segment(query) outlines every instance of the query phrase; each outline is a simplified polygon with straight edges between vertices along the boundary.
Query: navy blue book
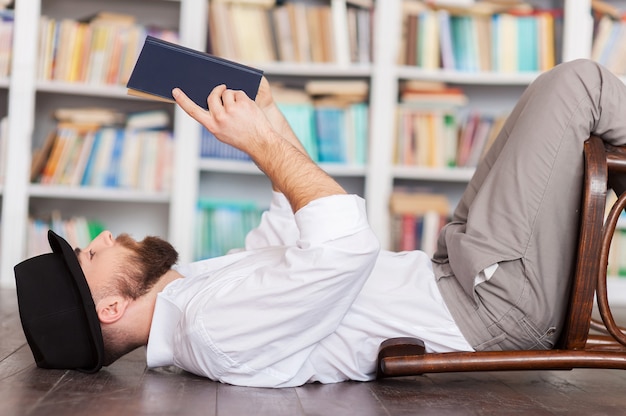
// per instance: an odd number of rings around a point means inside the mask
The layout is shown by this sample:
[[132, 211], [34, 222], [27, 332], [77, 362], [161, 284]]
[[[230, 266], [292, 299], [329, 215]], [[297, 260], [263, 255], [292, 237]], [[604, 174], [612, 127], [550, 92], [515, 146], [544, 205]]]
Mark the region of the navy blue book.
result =
[[173, 88], [177, 87], [184, 91], [190, 99], [203, 108], [207, 108], [207, 97], [216, 85], [224, 84], [230, 89], [243, 90], [251, 99], [255, 99], [262, 76], [263, 71], [205, 53], [162, 40], [148, 35], [127, 84], [128, 92], [131, 95], [171, 102], [174, 102], [171, 92]]

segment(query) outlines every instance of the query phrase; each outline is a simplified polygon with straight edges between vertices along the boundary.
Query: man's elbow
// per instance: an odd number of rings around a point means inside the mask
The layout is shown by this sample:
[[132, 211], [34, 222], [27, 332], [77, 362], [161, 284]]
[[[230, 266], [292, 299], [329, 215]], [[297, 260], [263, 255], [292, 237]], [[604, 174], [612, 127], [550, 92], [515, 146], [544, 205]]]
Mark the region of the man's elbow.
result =
[[379, 240], [371, 228], [368, 228], [360, 233], [359, 240], [359, 251], [366, 257], [370, 257], [375, 260], [378, 256], [381, 249], [380, 241]]

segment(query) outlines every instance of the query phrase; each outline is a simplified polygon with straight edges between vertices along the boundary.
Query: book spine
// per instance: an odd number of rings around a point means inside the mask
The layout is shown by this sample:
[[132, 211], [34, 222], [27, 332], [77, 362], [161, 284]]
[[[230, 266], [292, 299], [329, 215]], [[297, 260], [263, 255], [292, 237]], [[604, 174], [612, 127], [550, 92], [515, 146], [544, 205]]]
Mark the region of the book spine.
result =
[[315, 112], [316, 122], [316, 128], [318, 135], [318, 156], [320, 162], [333, 163], [346, 163], [345, 142], [345, 137], [344, 114], [343, 109], [328, 107], [318, 107]]

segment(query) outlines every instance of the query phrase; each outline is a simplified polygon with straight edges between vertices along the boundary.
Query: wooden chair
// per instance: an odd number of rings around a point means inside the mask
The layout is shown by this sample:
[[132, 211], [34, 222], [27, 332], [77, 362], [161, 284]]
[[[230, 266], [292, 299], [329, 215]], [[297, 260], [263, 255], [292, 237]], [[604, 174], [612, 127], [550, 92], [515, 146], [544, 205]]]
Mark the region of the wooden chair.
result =
[[[626, 191], [617, 199], [605, 220], [608, 174], [613, 173], [626, 173], [626, 148], [616, 147], [604, 144], [600, 138], [591, 136], [584, 145], [585, 173], [577, 261], [564, 328], [554, 349], [550, 350], [485, 351], [477, 352], [425, 353], [423, 341], [413, 338], [391, 338], [382, 343], [379, 350], [377, 376], [382, 377], [407, 376], [428, 373], [474, 371], [598, 368], [626, 369], [626, 332], [616, 325], [608, 303], [606, 281], [609, 249], [619, 215], [626, 205]], [[594, 292], [596, 296], [601, 320], [592, 319]]]

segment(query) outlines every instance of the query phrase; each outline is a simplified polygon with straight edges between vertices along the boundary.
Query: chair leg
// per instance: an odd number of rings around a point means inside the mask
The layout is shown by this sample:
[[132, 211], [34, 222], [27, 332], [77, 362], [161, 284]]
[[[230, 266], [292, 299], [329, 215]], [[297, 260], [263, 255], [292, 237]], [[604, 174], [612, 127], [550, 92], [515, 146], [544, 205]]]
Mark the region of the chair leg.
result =
[[377, 378], [383, 377], [385, 373], [381, 366], [385, 359], [391, 357], [414, 356], [420, 356], [425, 354], [425, 347], [423, 341], [419, 339], [410, 337], [397, 337], [388, 339], [382, 342], [379, 348], [378, 355]]
[[416, 375], [431, 373], [487, 371], [551, 370], [570, 370], [574, 368], [591, 368], [626, 369], [626, 354], [621, 351], [531, 350], [527, 351], [493, 351], [437, 353], [433, 354], [389, 356], [379, 361], [378, 378]]

